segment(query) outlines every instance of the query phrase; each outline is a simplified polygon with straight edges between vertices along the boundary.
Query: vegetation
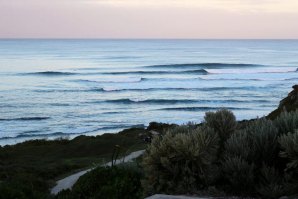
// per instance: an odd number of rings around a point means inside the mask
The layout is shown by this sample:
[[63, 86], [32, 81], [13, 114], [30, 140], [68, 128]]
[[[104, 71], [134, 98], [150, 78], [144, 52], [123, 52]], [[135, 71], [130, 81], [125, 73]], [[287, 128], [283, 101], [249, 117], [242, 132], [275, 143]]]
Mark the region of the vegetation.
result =
[[34, 140], [10, 146], [5, 146], [0, 148], [0, 199], [21, 198], [40, 199], [49, 197], [49, 189], [54, 183], [57, 178], [85, 168], [94, 166], [94, 164], [100, 164], [111, 160], [115, 144], [121, 147], [119, 156], [129, 152], [145, 148], [145, 143], [139, 137], [139, 133], [147, 133], [146, 129], [138, 128], [132, 128], [116, 134], [106, 134], [94, 137], [88, 136], [80, 136], [72, 140], [61, 139], [55, 140]]
[[271, 198], [278, 198], [282, 196], [298, 194], [298, 111], [289, 113], [283, 113], [273, 121], [263, 118], [248, 122], [246, 125], [238, 125], [233, 114], [229, 111], [224, 109], [213, 113], [206, 113], [205, 120], [202, 126], [193, 126], [176, 128], [168, 131], [165, 135], [154, 138], [143, 159], [143, 163], [145, 174], [144, 186], [147, 194], [163, 193], [174, 194], [190, 194], [206, 193], [211, 187], [221, 193], [232, 195]]
[[[174, 124], [151, 123], [147, 129], [141, 128], [134, 128], [125, 130], [117, 134], [106, 134], [94, 137], [80, 136], [72, 140], [60, 139], [51, 141], [45, 140], [34, 140], [11, 146], [0, 147], [0, 199], [40, 199], [111, 198], [129, 198], [136, 199], [156, 193], [181, 194], [191, 194], [217, 196], [243, 196], [267, 198], [278, 198], [282, 196], [289, 196], [298, 197], [298, 121], [297, 98], [298, 86], [293, 86], [294, 90], [281, 102], [280, 107], [265, 118], [237, 122], [233, 113], [225, 109], [206, 113], [205, 120], [202, 124], [195, 124], [191, 123], [179, 126]], [[151, 141], [143, 158], [138, 158], [135, 163], [109, 167], [98, 167], [80, 178], [71, 190], [64, 190], [56, 196], [49, 195], [49, 188], [54, 185], [55, 180], [73, 172], [100, 164], [122, 155], [127, 152], [146, 148], [144, 140]]]
[[[188, 131], [182, 127], [169, 132], [164, 136], [155, 138], [149, 147], [146, 155], [144, 158], [145, 172], [147, 176], [146, 188], [148, 193], [160, 192], [173, 193], [177, 193], [192, 192], [208, 185], [214, 177], [211, 173], [212, 171], [217, 169], [213, 163], [216, 159], [216, 151], [217, 153], [219, 139], [217, 134], [211, 129], [188, 129]], [[180, 128], [183, 133], [178, 133]]]
[[105, 199], [107, 198], [112, 199], [138, 199], [142, 198], [143, 189], [142, 191], [141, 181], [142, 173], [139, 167], [135, 164], [131, 165], [125, 165], [109, 167], [99, 167], [93, 170], [80, 178], [78, 182], [74, 186], [71, 191], [69, 190], [63, 191], [59, 193], [56, 197], [56, 199], [90, 199], [88, 198]]

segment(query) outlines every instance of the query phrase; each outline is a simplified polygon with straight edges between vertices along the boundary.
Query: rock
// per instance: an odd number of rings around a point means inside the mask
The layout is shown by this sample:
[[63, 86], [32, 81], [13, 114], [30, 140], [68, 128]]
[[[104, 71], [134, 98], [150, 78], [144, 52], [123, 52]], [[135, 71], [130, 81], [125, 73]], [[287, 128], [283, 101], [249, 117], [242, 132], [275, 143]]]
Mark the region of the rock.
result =
[[287, 196], [283, 196], [278, 199], [288, 199], [288, 197]]
[[152, 130], [150, 131], [151, 135], [155, 136], [156, 135], [160, 135], [160, 133], [156, 131]]
[[209, 199], [211, 198], [203, 197], [197, 197], [181, 196], [166, 195], [160, 194], [156, 194], [158, 195], [154, 195], [147, 198], [145, 199]]
[[294, 85], [292, 88], [294, 89], [289, 93], [287, 97], [280, 101], [279, 107], [268, 115], [267, 118], [272, 119], [274, 119], [280, 115], [283, 111], [287, 111], [288, 112], [298, 110], [298, 85]]
[[158, 132], [162, 134], [164, 133], [171, 128], [178, 126], [179, 125], [173, 124], [160, 123], [156, 122], [151, 122], [147, 128], [148, 131], [154, 131]]

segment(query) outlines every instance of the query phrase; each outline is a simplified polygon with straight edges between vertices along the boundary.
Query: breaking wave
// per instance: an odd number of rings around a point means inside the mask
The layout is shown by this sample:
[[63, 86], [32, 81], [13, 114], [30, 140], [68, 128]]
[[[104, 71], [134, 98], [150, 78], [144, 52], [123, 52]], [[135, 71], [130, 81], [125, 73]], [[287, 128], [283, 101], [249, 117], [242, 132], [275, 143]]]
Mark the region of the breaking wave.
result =
[[251, 68], [233, 69], [205, 69], [205, 71], [209, 74], [248, 74], [265, 73], [282, 73], [297, 72], [297, 68], [295, 67], [268, 67], [264, 68]]
[[167, 108], [157, 109], [159, 112], [159, 110], [166, 111], [205, 111], [218, 110], [222, 108], [225, 108], [231, 110], [251, 110], [248, 108], [244, 108], [228, 107], [172, 107], [174, 108], [170, 107], [172, 108]]
[[33, 75], [48, 76], [62, 76], [75, 75], [79, 73], [68, 72], [64, 72], [52, 71], [43, 71], [45, 72], [41, 72], [25, 73], [21, 74], [24, 75]]
[[161, 65], [157, 65], [145, 66], [145, 68], [218, 68], [235, 67], [257, 67], [262, 66], [264, 65], [250, 64], [242, 64], [222, 63], [196, 63], [192, 64], [173, 64]]
[[18, 118], [6, 118], [8, 119], [4, 118], [0, 118], [0, 121], [32, 121], [36, 120], [34, 121], [45, 120], [50, 119], [50, 117], [22, 117]]

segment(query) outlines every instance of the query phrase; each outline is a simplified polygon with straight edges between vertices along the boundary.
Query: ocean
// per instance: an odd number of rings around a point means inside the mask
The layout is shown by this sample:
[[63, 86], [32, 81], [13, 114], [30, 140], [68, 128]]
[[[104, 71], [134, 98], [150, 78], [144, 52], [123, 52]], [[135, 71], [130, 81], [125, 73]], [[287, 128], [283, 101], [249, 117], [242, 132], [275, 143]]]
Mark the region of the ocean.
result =
[[115, 133], [123, 129], [136, 126], [147, 126], [151, 121], [182, 124], [190, 121], [198, 123], [203, 121], [205, 111], [214, 111], [220, 108], [227, 108], [234, 112], [238, 120], [249, 119], [266, 115], [278, 106], [280, 100], [287, 95], [293, 85], [298, 83], [298, 40], [90, 40], [61, 40], [0, 40], [0, 145], [12, 144], [31, 139], [67, 137], [71, 138], [80, 135], [99, 135], [105, 133]]

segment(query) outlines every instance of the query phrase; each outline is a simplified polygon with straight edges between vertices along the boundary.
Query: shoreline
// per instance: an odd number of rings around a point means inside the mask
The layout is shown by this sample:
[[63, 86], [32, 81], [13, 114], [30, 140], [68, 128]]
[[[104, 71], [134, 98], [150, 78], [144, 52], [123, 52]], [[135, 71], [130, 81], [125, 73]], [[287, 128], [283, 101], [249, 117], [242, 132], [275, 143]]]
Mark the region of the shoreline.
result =
[[[121, 129], [119, 129], [116, 133], [114, 130], [102, 132], [99, 133], [98, 131], [91, 132], [84, 134], [73, 134], [62, 136], [42, 137], [37, 137], [39, 136], [33, 137], [28, 137], [28, 139], [24, 138], [25, 137], [13, 138], [0, 138], [0, 147], [11, 146], [24, 143], [27, 142], [39, 140], [41, 141], [45, 141], [66, 140], [72, 140], [77, 138], [81, 136], [92, 137], [103, 136], [101, 135], [108, 134], [116, 134], [120, 133], [124, 131], [129, 131], [137, 128], [145, 130], [154, 130], [156, 131], [158, 129], [152, 129], [151, 124], [158, 124], [161, 126], [177, 126], [186, 124], [188, 123], [166, 123], [153, 121], [146, 125], [135, 125]], [[243, 123], [257, 119], [257, 118], [260, 118], [257, 116], [257, 117], [249, 119], [237, 120], [240, 124]], [[201, 123], [193, 123], [198, 126], [202, 125], [203, 121], [199, 122]], [[259, 117], [261, 118], [264, 117], [268, 117], [266, 116]], [[218, 110], [220, 109], [222, 108], [218, 108]]]
[[[132, 152], [143, 150], [147, 147], [154, 135], [162, 135], [169, 130], [173, 130], [180, 125], [152, 122], [147, 127], [126, 129], [114, 134], [108, 133], [98, 136], [88, 136], [82, 135], [78, 136], [73, 139], [39, 140], [33, 140], [27, 141], [13, 145], [7, 145], [0, 148], [0, 158], [2, 163], [0, 171], [2, 178], [3, 185], [7, 186], [13, 190], [22, 190], [30, 189], [33, 193], [50, 195], [50, 188], [54, 187], [57, 180], [67, 179], [67, 175], [75, 175], [79, 173], [78, 177], [85, 173], [84, 170], [89, 169], [113, 160], [115, 152], [119, 155], [115, 157], [123, 157]], [[296, 84], [293, 91], [289, 93], [287, 97], [280, 101], [279, 107], [273, 111], [267, 116], [267, 120], [276, 117], [285, 109], [289, 112], [298, 109], [298, 87]], [[245, 128], [252, 124], [256, 119], [244, 120], [238, 121], [237, 129]], [[196, 128], [204, 123], [196, 124], [191, 123], [187, 125]]]

